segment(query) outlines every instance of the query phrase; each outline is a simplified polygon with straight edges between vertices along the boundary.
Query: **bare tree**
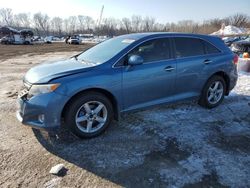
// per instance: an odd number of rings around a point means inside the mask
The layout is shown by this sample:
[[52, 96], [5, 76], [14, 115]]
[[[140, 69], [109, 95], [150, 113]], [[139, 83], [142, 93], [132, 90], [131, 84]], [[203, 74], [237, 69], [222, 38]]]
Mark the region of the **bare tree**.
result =
[[150, 32], [148, 31], [153, 31], [154, 26], [155, 22], [155, 19], [151, 17], [145, 17], [143, 20], [143, 31]]
[[221, 28], [222, 23], [223, 23], [227, 20], [221, 20], [223, 19], [214, 18], [216, 19], [207, 20], [209, 21], [204, 21], [205, 26], [206, 25], [210, 25], [217, 29]]
[[8, 8], [3, 8], [1, 9], [0, 10], [0, 23], [3, 25], [12, 26], [13, 24], [13, 16], [12, 9]]
[[30, 14], [26, 13], [18, 13], [20, 14], [15, 14], [14, 17], [14, 25], [17, 27], [26, 28], [30, 28], [31, 24]]
[[122, 24], [123, 24], [125, 28], [127, 33], [129, 34], [130, 33], [132, 29], [131, 26], [131, 22], [129, 18], [123, 18], [122, 20]]
[[79, 27], [79, 29], [82, 33], [85, 29], [85, 16], [81, 15], [78, 15]]
[[64, 19], [63, 22], [63, 31], [67, 33], [65, 34], [70, 34], [69, 20], [68, 19]]
[[142, 17], [138, 15], [133, 15], [131, 19], [132, 25], [132, 31], [135, 32], [140, 32], [141, 31]]
[[40, 32], [38, 31], [43, 31], [44, 34], [47, 35], [49, 34], [49, 22], [50, 20], [48, 15], [47, 14], [43, 14], [39, 12], [39, 13], [34, 14], [33, 18], [33, 22], [38, 33]]
[[85, 22], [87, 30], [87, 32], [90, 32], [91, 28], [93, 28], [94, 22], [93, 18], [92, 18], [89, 16], [85, 16]]
[[73, 34], [74, 34], [75, 30], [76, 32], [77, 26], [76, 28], [77, 24], [77, 17], [75, 16], [70, 16], [68, 19], [70, 33]]
[[51, 27], [52, 31], [58, 35], [61, 35], [62, 33], [62, 28], [63, 22], [62, 18], [58, 17], [54, 17], [51, 21]]
[[156, 23], [155, 22], [153, 31], [156, 31], [163, 32], [167, 31], [167, 29], [165, 25], [160, 23]]
[[79, 29], [82, 31], [86, 30], [87, 32], [91, 32], [91, 31], [94, 27], [94, 21], [92, 17], [88, 16], [78, 15], [78, 19], [79, 23], [80, 24]]
[[177, 31], [180, 32], [194, 33], [198, 31], [195, 30], [197, 30], [197, 26], [198, 24], [191, 20], [182, 20], [184, 21], [179, 21], [177, 25], [178, 25], [177, 28], [178, 28]]
[[98, 34], [111, 36], [111, 37], [116, 35], [116, 31], [118, 30], [118, 21], [116, 19], [112, 18], [105, 18], [107, 19], [103, 19], [103, 22], [99, 28], [97, 28], [98, 32]]
[[16, 29], [27, 28], [35, 28], [38, 34], [48, 35], [52, 30], [53, 34], [62, 35], [63, 33], [70, 34], [78, 33], [83, 32], [91, 33], [95, 32], [97, 34], [115, 36], [113, 35], [117, 35], [134, 32], [164, 31], [175, 32], [183, 32], [200, 33], [207, 34], [212, 33], [220, 29], [222, 24], [228, 25], [230, 24], [239, 27], [250, 27], [250, 18], [248, 15], [240, 13], [228, 17], [222, 18], [218, 18], [206, 20], [202, 23], [198, 23], [191, 20], [185, 20], [175, 23], [162, 23], [156, 22], [155, 18], [151, 17], [142, 17], [138, 15], [134, 15], [130, 18], [123, 18], [120, 20], [113, 18], [109, 18], [103, 19], [101, 25], [96, 26], [92, 17], [81, 15], [75, 16], [71, 16], [66, 19], [63, 19], [59, 17], [54, 17], [51, 21], [47, 14], [38, 13], [34, 14], [32, 20], [30, 14], [25, 13], [21, 13], [13, 15], [12, 9], [8, 8], [0, 8], [0, 25], [2, 26], [6, 25], [15, 27]]
[[230, 24], [238, 27], [242, 27], [246, 26], [249, 21], [249, 17], [245, 14], [242, 14], [238, 13], [234, 15], [229, 17]]

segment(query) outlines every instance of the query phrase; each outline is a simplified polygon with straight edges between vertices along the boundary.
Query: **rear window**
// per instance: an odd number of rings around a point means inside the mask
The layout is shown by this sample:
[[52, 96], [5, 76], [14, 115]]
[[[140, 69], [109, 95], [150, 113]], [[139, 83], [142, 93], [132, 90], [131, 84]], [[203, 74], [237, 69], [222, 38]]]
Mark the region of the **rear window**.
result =
[[208, 54], [220, 53], [220, 50], [213, 45], [208, 42], [204, 41], [203, 41], [206, 52]]
[[205, 54], [204, 47], [202, 41], [199, 39], [193, 38], [177, 37], [179, 38], [174, 38], [176, 49], [176, 56], [177, 58], [184, 57], [196, 56], [203, 55]]

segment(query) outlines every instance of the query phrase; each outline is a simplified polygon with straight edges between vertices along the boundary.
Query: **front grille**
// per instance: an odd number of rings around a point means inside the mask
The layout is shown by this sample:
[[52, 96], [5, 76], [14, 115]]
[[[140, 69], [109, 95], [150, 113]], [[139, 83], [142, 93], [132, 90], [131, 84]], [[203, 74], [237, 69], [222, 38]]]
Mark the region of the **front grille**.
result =
[[20, 92], [18, 93], [18, 97], [21, 98], [26, 99], [28, 93], [31, 87], [31, 84], [27, 83], [28, 82], [23, 81], [23, 85]]
[[21, 98], [25, 97], [26, 95], [27, 97], [28, 91], [27, 89], [24, 89], [22, 90], [18, 93], [18, 97]]
[[25, 89], [29, 90], [31, 86], [31, 84], [30, 84], [24, 80], [23, 83], [24, 89]]

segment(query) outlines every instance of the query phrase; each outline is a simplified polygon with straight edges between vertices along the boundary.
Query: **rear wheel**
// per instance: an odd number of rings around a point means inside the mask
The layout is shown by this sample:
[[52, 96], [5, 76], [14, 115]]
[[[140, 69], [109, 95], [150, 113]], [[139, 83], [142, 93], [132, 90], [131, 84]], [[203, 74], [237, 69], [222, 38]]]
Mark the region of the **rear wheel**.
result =
[[209, 108], [213, 108], [217, 106], [223, 101], [225, 94], [226, 89], [226, 85], [224, 79], [220, 76], [215, 75], [208, 80], [204, 87], [202, 91], [201, 96], [199, 100], [199, 104], [204, 107]]
[[71, 131], [78, 136], [82, 138], [89, 138], [97, 136], [103, 132], [108, 127], [111, 122], [113, 118], [113, 112], [112, 105], [108, 99], [103, 95], [99, 93], [93, 92], [88, 92], [81, 96], [76, 98], [69, 106], [67, 110], [66, 109], [65, 119], [66, 125], [70, 127]]

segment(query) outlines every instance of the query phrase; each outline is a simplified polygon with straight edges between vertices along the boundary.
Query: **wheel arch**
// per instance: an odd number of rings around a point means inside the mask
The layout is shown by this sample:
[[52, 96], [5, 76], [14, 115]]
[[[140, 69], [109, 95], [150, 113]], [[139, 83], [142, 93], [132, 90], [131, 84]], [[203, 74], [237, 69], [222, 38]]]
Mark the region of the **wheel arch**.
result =
[[229, 93], [230, 79], [227, 73], [223, 71], [220, 71], [216, 72], [209, 77], [207, 81], [211, 78], [216, 75], [222, 77], [224, 80], [226, 84], [226, 90], [225, 94], [228, 95]]
[[78, 97], [88, 92], [96, 92], [102, 94], [109, 99], [112, 105], [114, 112], [114, 118], [115, 120], [119, 120], [120, 116], [119, 113], [119, 109], [117, 100], [114, 95], [110, 92], [104, 89], [98, 88], [90, 88], [92, 89], [87, 89], [80, 91], [75, 94], [68, 100], [64, 106], [62, 111], [61, 114], [61, 118], [63, 118], [65, 117], [65, 113], [67, 109], [73, 100], [74, 100]]

